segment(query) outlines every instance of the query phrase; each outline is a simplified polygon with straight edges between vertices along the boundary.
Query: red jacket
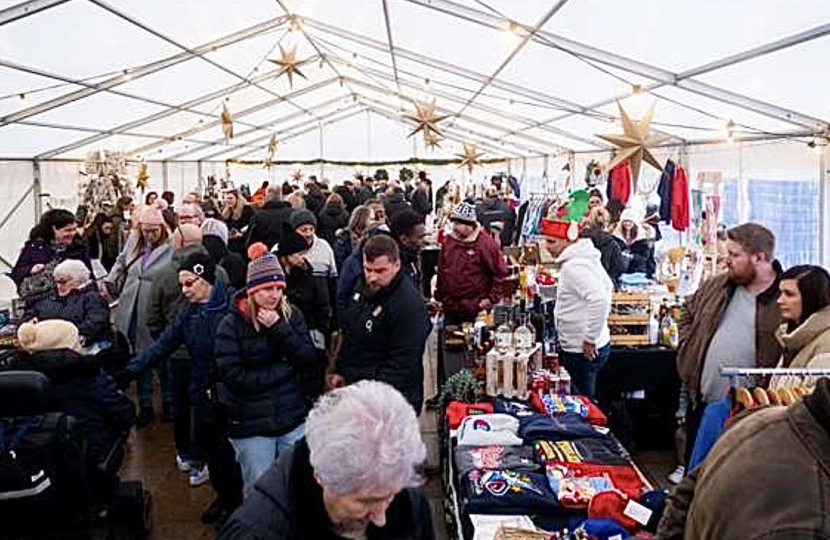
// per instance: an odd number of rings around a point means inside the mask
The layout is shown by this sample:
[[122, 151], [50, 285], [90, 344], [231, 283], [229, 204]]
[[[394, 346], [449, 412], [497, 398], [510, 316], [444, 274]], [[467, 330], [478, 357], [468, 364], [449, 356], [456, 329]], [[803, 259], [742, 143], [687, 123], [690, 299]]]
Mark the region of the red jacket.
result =
[[687, 177], [684, 168], [678, 165], [672, 183], [671, 210], [671, 223], [673, 228], [678, 231], [682, 232], [688, 229], [690, 225], [689, 194], [689, 189]]
[[470, 239], [460, 240], [451, 233], [445, 237], [439, 261], [438, 276], [435, 298], [443, 304], [444, 313], [451, 318], [459, 318], [472, 321], [480, 310], [478, 306], [481, 300], [487, 298], [494, 304], [500, 300], [503, 293], [503, 282], [509, 272], [504, 257], [495, 241], [480, 226]]

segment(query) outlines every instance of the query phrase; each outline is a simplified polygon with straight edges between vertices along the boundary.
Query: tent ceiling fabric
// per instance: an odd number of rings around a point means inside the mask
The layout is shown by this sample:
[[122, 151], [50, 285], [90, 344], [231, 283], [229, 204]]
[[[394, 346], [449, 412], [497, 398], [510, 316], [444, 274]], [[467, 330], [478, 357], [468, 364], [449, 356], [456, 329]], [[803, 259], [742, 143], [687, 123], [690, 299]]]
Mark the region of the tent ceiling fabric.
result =
[[[465, 143], [474, 143], [490, 157], [514, 157], [612, 149], [595, 134], [617, 131], [619, 99], [634, 118], [656, 100], [653, 130], [671, 136], [671, 144], [716, 142], [730, 119], [737, 137], [804, 137], [827, 134], [830, 102], [820, 67], [830, 51], [830, 3], [813, 0], [672, 0], [607, 1], [603, 0], [241, 0], [0, 0], [0, 158], [81, 158], [96, 148], [120, 148], [136, 158], [179, 160], [263, 159], [272, 133], [281, 141], [276, 159], [402, 159], [414, 156], [452, 158]], [[406, 139], [413, 126], [404, 116], [413, 113], [415, 101], [426, 102], [437, 99], [437, 113], [451, 115], [440, 125], [446, 139], [437, 150], [427, 150], [421, 135]], [[280, 58], [280, 47], [295, 48], [305, 79], [295, 76], [292, 87], [268, 59]], [[233, 113], [236, 137], [225, 142], [218, 119], [224, 103]], [[645, 89], [640, 95], [631, 95], [634, 87]]]

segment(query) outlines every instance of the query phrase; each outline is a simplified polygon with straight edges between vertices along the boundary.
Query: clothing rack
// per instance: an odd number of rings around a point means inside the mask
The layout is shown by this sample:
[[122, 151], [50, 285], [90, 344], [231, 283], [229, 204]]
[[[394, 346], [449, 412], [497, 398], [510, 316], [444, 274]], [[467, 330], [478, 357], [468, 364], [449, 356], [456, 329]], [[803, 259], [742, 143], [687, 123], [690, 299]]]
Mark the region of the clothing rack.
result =
[[734, 368], [722, 367], [720, 370], [720, 375], [729, 379], [730, 383], [730, 387], [736, 387], [735, 382], [738, 377], [749, 376], [763, 376], [774, 375], [797, 376], [812, 376], [819, 377], [826, 376], [830, 377], [830, 369], [814, 368]]

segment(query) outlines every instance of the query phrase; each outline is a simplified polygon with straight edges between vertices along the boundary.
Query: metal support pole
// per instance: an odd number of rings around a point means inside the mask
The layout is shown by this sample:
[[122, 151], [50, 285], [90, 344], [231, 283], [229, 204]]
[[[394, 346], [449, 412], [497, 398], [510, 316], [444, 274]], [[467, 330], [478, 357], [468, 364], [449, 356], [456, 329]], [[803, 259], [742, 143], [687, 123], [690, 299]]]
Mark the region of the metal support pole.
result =
[[366, 127], [367, 125], [366, 133], [367, 155], [367, 160], [371, 161], [372, 157], [372, 133], [371, 118], [371, 114], [367, 109], [366, 114]]
[[324, 176], [324, 162], [323, 164], [324, 156], [324, 138], [323, 123], [318, 121], [318, 141], [320, 165], [319, 178], [322, 183]]
[[163, 191], [167, 191], [169, 188], [169, 177], [168, 162], [163, 160], [162, 165], [162, 187]]
[[41, 176], [40, 161], [34, 159], [33, 164], [33, 182], [32, 186], [34, 205], [35, 222], [39, 221], [42, 215], [42, 187]]
[[197, 163], [197, 184], [199, 193], [201, 198], [203, 187], [203, 163], [200, 159]]
[[822, 265], [826, 267], [830, 262], [830, 186], [828, 186], [828, 178], [827, 147], [825, 146], [819, 156], [818, 164], [819, 168], [819, 217], [820, 221], [819, 226], [819, 259]]

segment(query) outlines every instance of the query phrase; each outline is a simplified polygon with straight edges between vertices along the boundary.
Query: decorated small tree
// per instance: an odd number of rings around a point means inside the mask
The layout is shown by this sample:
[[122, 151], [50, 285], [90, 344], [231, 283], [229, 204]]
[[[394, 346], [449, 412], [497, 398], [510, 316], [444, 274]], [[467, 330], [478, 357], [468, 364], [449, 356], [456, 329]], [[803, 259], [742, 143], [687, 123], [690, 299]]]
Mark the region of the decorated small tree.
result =
[[449, 399], [466, 403], [475, 403], [479, 401], [479, 383], [470, 370], [463, 369], [447, 379], [442, 389], [444, 396]]

